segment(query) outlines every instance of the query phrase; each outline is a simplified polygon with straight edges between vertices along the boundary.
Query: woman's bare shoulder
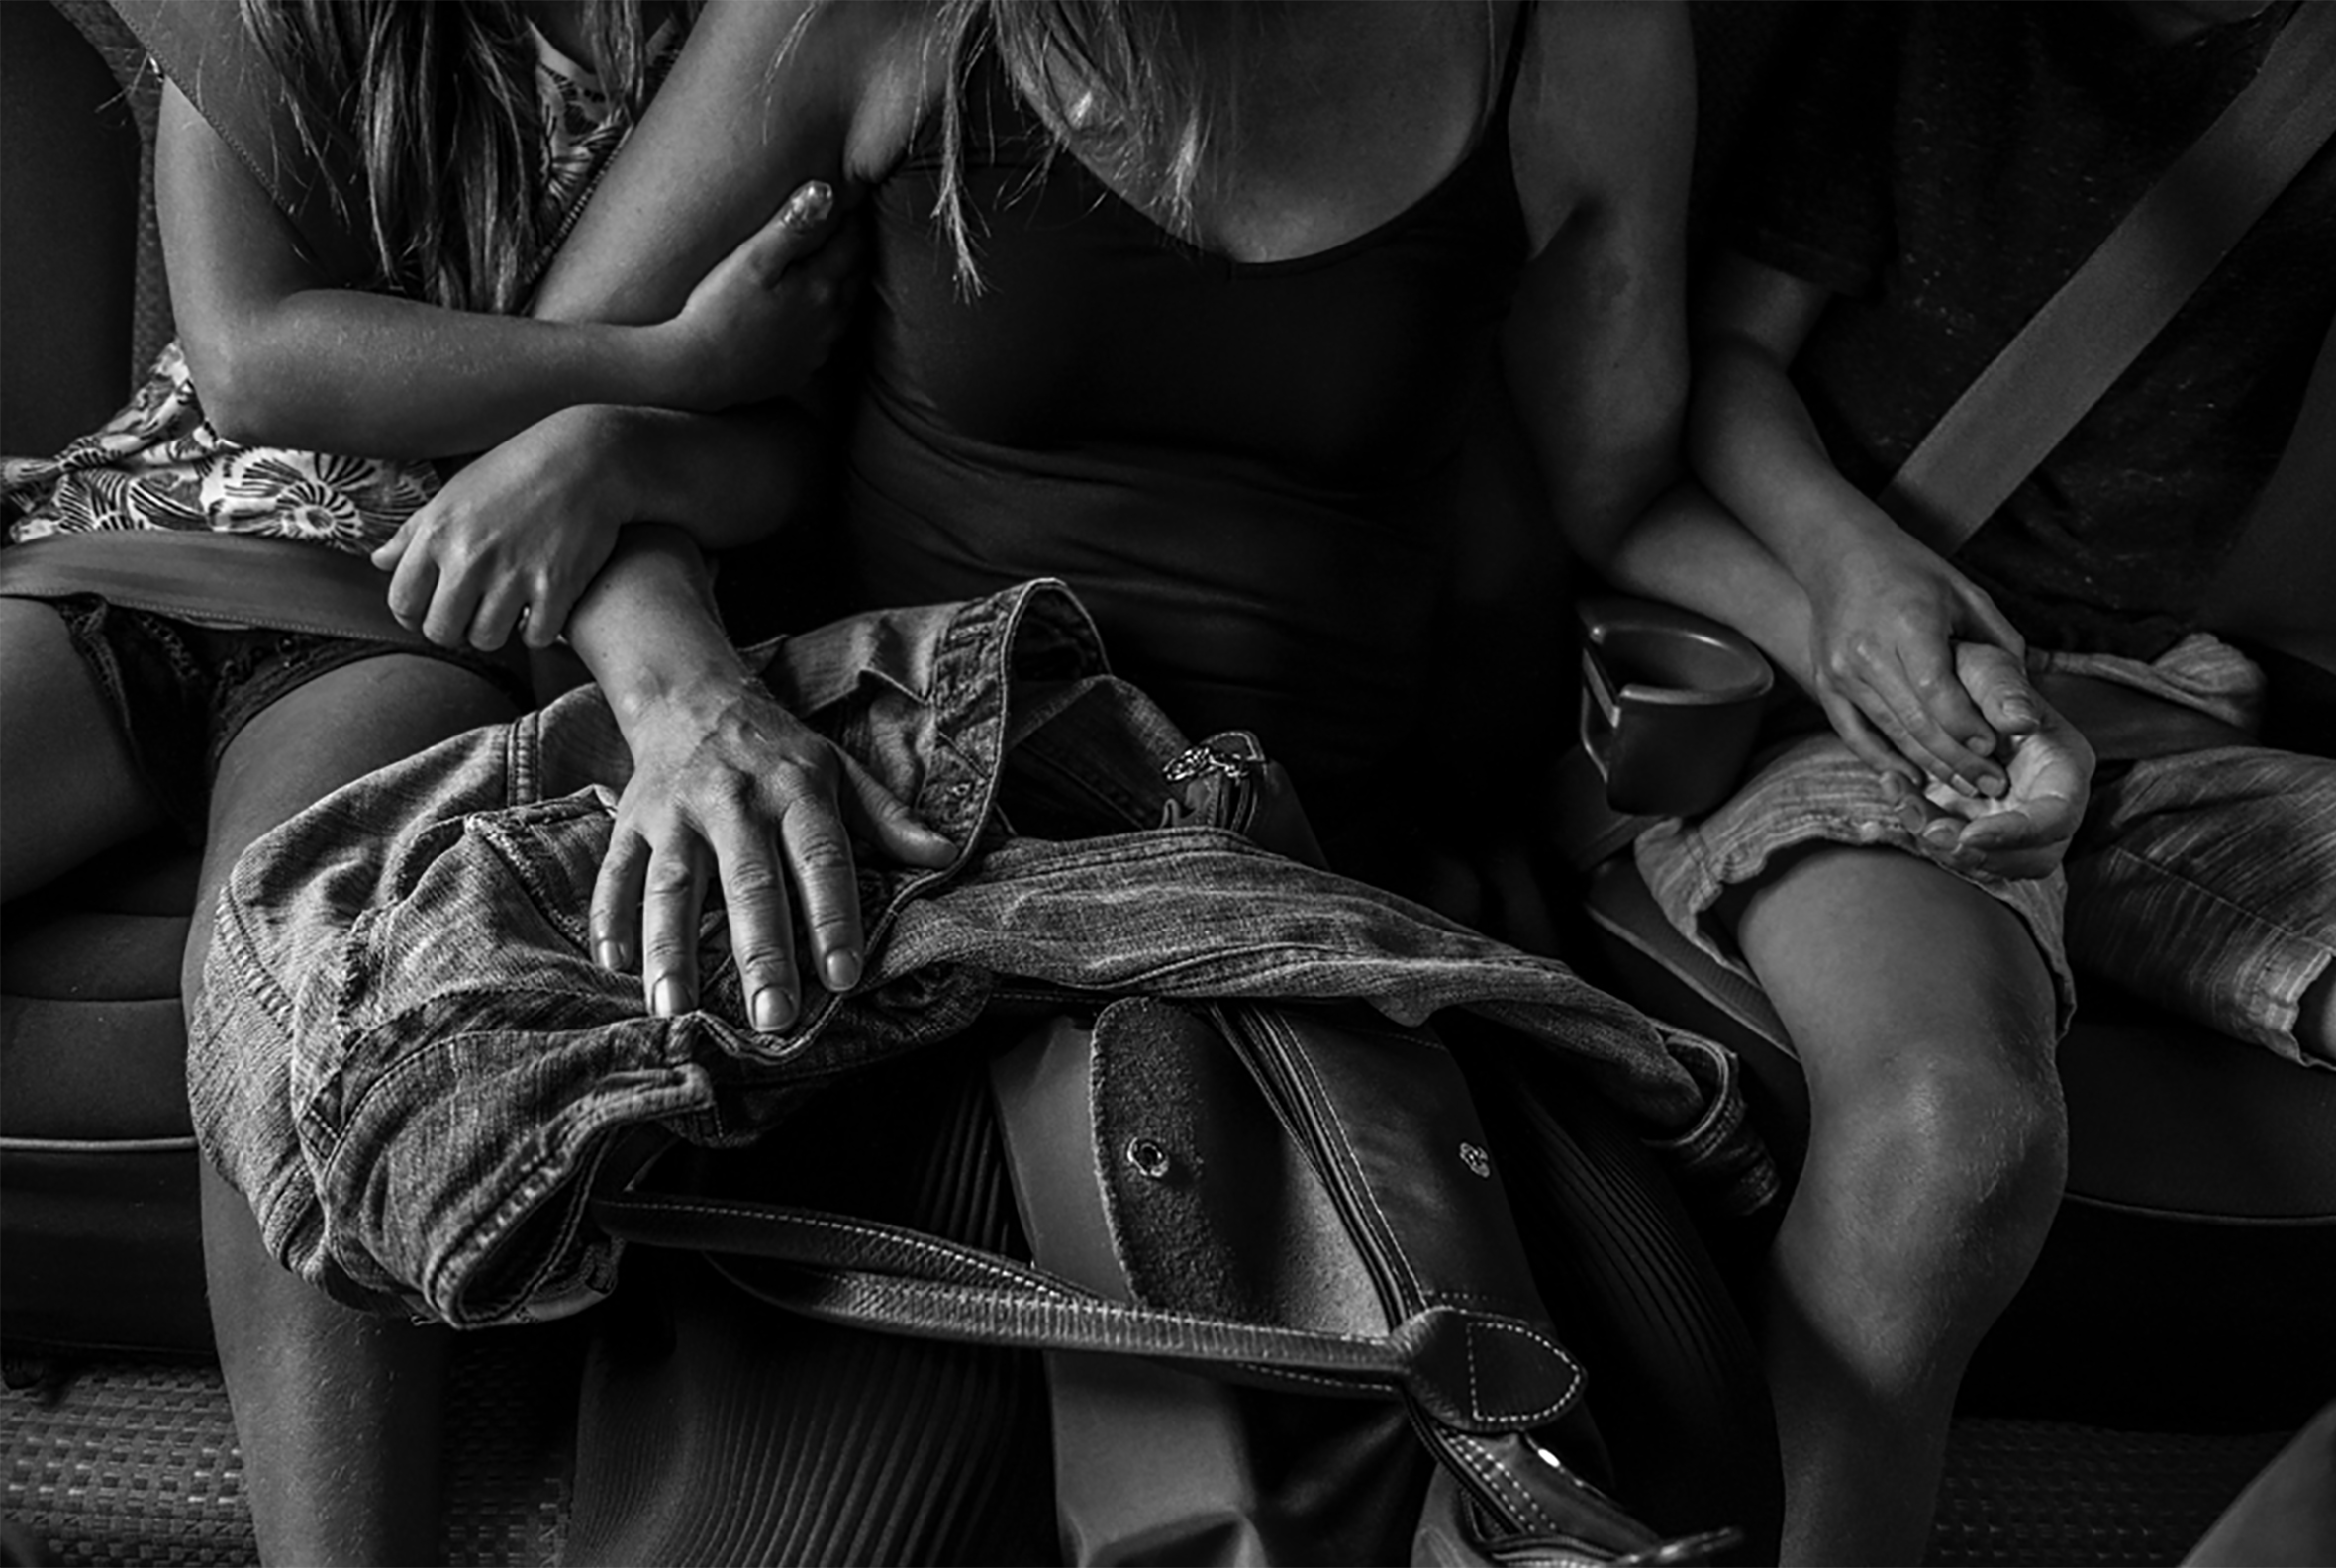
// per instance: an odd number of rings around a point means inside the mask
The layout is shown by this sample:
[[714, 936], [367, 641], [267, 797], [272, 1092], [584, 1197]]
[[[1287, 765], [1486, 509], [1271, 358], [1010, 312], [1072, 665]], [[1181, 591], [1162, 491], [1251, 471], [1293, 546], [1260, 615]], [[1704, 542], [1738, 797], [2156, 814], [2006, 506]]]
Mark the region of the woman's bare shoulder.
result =
[[930, 0], [711, 0], [701, 14], [688, 52], [701, 55], [760, 117], [814, 128], [849, 181], [873, 184], [896, 164], [939, 82], [932, 37], [939, 8]]
[[833, 182], [847, 205], [899, 163], [922, 109], [931, 6], [905, 0], [714, 0], [701, 11], [685, 49], [553, 262], [535, 304], [535, 313], [557, 319], [664, 320], [729, 250], [756, 230], [807, 180]]
[[1530, 8], [1510, 124], [1517, 179], [1536, 248], [1580, 206], [1665, 191], [1684, 173], [1695, 137], [1695, 63], [1686, 6], [1681, 0], [1523, 0]]

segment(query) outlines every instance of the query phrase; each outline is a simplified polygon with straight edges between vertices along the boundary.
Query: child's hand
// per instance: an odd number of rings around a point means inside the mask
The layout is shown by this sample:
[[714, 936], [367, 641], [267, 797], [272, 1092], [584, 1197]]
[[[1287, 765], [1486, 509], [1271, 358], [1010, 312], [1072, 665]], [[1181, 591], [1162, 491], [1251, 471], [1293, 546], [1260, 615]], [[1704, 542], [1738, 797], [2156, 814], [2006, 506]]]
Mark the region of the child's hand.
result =
[[1949, 868], [2014, 879], [2044, 876], [2060, 863], [2084, 817], [2095, 758], [2083, 735], [2034, 691], [2018, 658], [1990, 644], [1964, 642], [1955, 646], [1957, 682], [2001, 737], [2007, 786], [1999, 797], [1974, 796], [1935, 782], [1921, 792], [1893, 775], [1900, 819], [1928, 856]]
[[529, 646], [547, 647], [557, 637], [573, 605], [607, 561], [624, 522], [623, 491], [603, 470], [617, 442], [607, 425], [622, 412], [590, 405], [565, 409], [512, 438], [460, 470], [370, 558], [377, 568], [394, 573], [387, 597], [396, 619], [441, 645], [497, 649], [518, 626]]
[[801, 187], [763, 228], [741, 244], [697, 285], [679, 315], [655, 329], [674, 407], [708, 412], [801, 392], [847, 326], [857, 287], [863, 243], [858, 224], [834, 220], [832, 192], [816, 180]]

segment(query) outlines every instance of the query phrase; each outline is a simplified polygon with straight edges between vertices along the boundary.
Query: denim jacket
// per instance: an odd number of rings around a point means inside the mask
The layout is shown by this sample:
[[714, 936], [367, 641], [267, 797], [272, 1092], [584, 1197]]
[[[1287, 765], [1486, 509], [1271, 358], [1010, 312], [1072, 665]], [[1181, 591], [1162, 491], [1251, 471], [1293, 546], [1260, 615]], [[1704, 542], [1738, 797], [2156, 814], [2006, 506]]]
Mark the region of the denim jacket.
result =
[[1044, 580], [965, 603], [868, 614], [769, 645], [763, 677], [774, 693], [962, 849], [942, 871], [859, 862], [869, 960], [848, 995], [815, 994], [784, 1035], [754, 1033], [714, 912], [706, 920], [701, 1008], [673, 1019], [647, 1015], [637, 978], [596, 964], [587, 928], [590, 894], [631, 759], [604, 699], [587, 687], [509, 725], [475, 731], [343, 788], [254, 844], [225, 887], [189, 1059], [194, 1122], [208, 1157], [253, 1205], [269, 1249], [289, 1268], [346, 1300], [395, 1305], [465, 1327], [530, 1321], [577, 1311], [612, 1288], [619, 1246], [590, 1226], [586, 1201], [622, 1132], [649, 1125], [710, 1147], [743, 1142], [774, 1127], [830, 1075], [955, 1036], [981, 1014], [1002, 979], [1088, 994], [1301, 1001], [1360, 998], [1404, 1024], [1465, 1006], [1569, 1056], [1717, 1207], [1749, 1211], [1775, 1193], [1776, 1173], [1745, 1124], [1730, 1057], [1706, 1040], [1659, 1027], [1552, 961], [1506, 946], [1400, 898], [1270, 852], [1223, 827], [1159, 825], [1172, 791], [1163, 769], [1188, 743], [1141, 693], [1109, 675], [1096, 630], [1065, 586]]

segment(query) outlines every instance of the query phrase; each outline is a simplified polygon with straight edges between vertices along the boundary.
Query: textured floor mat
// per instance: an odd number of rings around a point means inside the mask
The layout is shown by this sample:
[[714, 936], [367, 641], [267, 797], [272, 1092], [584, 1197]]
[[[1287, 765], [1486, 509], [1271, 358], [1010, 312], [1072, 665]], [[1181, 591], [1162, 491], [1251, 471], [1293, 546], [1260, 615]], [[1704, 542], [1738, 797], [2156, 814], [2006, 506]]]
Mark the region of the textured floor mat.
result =
[[2203, 1435], [2125, 1432], [2029, 1421], [1974, 1420], [1955, 1423], [1928, 1561], [1934, 1565], [2093, 1564], [2176, 1564], [2251, 1478], [2280, 1451], [2289, 1434]]
[[[104, 1362], [83, 1366], [60, 1389], [0, 1395], [0, 1443], [7, 1461], [0, 1516], [40, 1542], [55, 1564], [248, 1564], [255, 1555], [226, 1398], [215, 1367]], [[1979, 1420], [1956, 1423], [1928, 1561], [1937, 1565], [2135, 1565], [2176, 1563], [2242, 1487], [2282, 1446], [2287, 1434], [2206, 1435], [2137, 1433], [2026, 1421]], [[514, 1335], [478, 1335], [460, 1344], [448, 1417], [449, 1469], [444, 1560], [457, 1565], [547, 1565], [557, 1561], [567, 1501], [568, 1422], [575, 1393], [572, 1345], [551, 1350]]]
[[[248, 1564], [256, 1557], [227, 1398], [216, 1366], [105, 1361], [70, 1367], [58, 1383], [0, 1394], [0, 1446], [7, 1458], [0, 1516], [44, 1548], [54, 1565]], [[575, 1395], [574, 1343], [568, 1334], [484, 1335], [458, 1340], [447, 1414], [448, 1470], [442, 1561], [457, 1565], [543, 1565], [556, 1562], [566, 1514], [568, 1449]]]

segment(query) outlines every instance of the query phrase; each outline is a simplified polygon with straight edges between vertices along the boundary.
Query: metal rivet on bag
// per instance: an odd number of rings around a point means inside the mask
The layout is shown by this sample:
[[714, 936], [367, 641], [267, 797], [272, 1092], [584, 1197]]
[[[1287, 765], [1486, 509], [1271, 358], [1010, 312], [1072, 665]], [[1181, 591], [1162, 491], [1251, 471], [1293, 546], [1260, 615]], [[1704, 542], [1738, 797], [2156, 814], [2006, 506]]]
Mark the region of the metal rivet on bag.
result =
[[1459, 1146], [1459, 1155], [1464, 1165], [1476, 1176], [1489, 1179], [1492, 1174], [1491, 1160], [1486, 1150], [1471, 1142], [1463, 1141]]
[[1172, 1159], [1167, 1149], [1150, 1137], [1136, 1136], [1128, 1142], [1125, 1152], [1128, 1163], [1145, 1176], [1155, 1180], [1164, 1179], [1172, 1170]]

